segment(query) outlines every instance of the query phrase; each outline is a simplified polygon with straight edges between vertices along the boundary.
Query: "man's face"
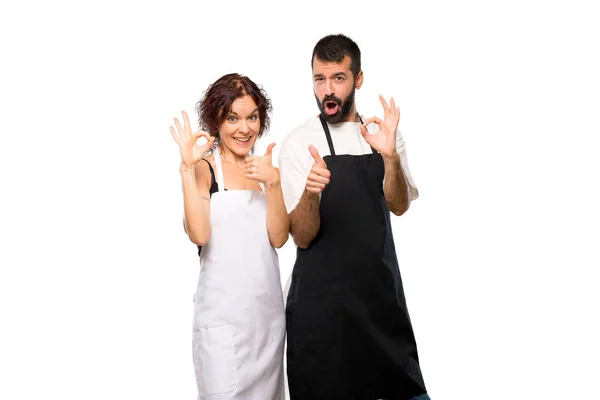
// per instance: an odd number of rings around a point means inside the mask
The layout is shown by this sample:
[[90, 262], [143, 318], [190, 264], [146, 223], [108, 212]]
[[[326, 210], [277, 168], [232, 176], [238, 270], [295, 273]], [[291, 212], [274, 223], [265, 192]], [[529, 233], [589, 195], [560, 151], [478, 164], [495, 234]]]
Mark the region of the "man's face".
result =
[[334, 124], [341, 122], [355, 121], [354, 95], [356, 89], [359, 89], [362, 83], [362, 70], [355, 79], [350, 69], [351, 60], [349, 56], [345, 56], [341, 63], [321, 61], [315, 57], [313, 60], [313, 84], [315, 97], [320, 111], [327, 122]]

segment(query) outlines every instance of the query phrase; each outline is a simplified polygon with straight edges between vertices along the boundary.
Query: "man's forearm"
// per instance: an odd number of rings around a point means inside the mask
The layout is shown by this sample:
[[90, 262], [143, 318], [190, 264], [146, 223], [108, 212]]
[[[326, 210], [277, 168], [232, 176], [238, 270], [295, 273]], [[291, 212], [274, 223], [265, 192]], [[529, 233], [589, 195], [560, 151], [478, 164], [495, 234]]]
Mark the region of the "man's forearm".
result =
[[408, 210], [410, 204], [409, 195], [409, 188], [407, 180], [401, 168], [400, 157], [397, 153], [393, 157], [383, 157], [385, 170], [384, 197], [385, 195], [386, 202], [391, 212], [398, 216], [401, 215]]
[[297, 246], [304, 249], [308, 247], [317, 234], [320, 227], [319, 204], [319, 194], [312, 193], [305, 190], [297, 206], [290, 215], [290, 232]]

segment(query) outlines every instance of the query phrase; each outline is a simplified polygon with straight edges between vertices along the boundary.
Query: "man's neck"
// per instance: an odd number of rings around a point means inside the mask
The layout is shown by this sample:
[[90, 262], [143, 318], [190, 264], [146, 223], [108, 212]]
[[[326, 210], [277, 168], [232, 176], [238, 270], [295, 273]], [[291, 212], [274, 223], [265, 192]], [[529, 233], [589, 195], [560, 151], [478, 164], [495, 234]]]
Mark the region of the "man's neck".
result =
[[347, 117], [343, 120], [340, 122], [360, 122], [360, 118], [356, 110], [356, 105], [353, 105], [353, 106]]

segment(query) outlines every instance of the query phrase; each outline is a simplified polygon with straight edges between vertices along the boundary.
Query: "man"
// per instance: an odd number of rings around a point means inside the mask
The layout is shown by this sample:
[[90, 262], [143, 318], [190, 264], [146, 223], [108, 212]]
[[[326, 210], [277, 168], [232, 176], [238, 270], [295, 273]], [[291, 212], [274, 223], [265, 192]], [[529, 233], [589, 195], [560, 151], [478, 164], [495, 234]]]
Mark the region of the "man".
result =
[[[403, 139], [398, 131], [399, 111], [392, 97], [389, 103], [380, 96], [385, 118], [372, 117], [365, 120], [357, 113], [354, 94], [363, 84], [360, 50], [354, 41], [343, 35], [328, 35], [315, 45], [312, 57], [313, 84], [320, 115], [311, 118], [288, 135], [280, 148], [279, 165], [284, 198], [290, 218], [290, 231], [297, 247], [297, 255], [288, 296], [286, 313], [288, 338], [287, 367], [291, 400], [322, 400], [428, 399], [419, 365], [416, 343], [405, 302], [390, 223], [390, 211], [401, 216], [419, 195], [408, 168]], [[365, 127], [373, 122], [377, 132], [370, 133]]]

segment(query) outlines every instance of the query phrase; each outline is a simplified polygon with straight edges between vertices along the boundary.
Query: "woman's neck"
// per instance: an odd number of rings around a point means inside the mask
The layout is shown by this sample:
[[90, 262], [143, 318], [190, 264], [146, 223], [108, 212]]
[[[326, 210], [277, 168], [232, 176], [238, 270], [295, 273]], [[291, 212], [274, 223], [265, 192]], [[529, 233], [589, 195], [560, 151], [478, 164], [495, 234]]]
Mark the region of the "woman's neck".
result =
[[220, 154], [223, 161], [229, 163], [237, 165], [239, 168], [243, 168], [245, 163], [245, 160], [246, 156], [240, 156], [227, 149], [223, 146], [218, 146], [217, 151], [220, 151]]

